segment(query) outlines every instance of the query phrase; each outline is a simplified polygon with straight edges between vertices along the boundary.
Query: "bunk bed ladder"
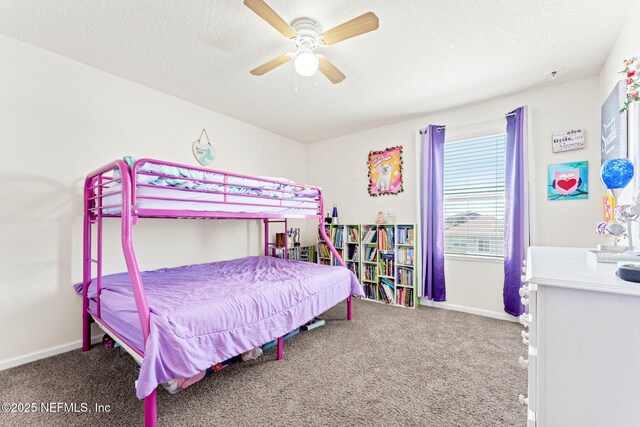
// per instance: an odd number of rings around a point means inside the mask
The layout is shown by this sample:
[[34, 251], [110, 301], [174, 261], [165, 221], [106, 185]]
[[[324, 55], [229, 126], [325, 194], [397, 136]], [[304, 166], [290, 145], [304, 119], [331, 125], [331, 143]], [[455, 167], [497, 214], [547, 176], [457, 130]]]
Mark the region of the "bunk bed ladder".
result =
[[[321, 219], [319, 228], [321, 237], [327, 245], [330, 251], [341, 266], [347, 268], [345, 262], [335, 248], [329, 237], [326, 232], [325, 223], [324, 218], [320, 215]], [[347, 298], [347, 320], [352, 320], [352, 297], [350, 294]]]

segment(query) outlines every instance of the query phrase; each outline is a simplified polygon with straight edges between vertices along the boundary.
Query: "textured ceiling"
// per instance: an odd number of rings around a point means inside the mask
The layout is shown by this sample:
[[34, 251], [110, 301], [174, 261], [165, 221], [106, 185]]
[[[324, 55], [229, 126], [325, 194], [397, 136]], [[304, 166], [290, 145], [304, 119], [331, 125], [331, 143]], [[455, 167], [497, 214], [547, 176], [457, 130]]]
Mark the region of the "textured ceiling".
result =
[[259, 78], [249, 74], [249, 70], [293, 48], [291, 43], [237, 0], [0, 0], [0, 32], [78, 61], [282, 135], [307, 143], [419, 116], [426, 113], [545, 84], [544, 73], [554, 69], [563, 69], [560, 79], [565, 80], [597, 74], [615, 40], [633, 0], [452, 0], [378, 0], [360, 1], [330, 0], [266, 0], [288, 22], [304, 15], [318, 20], [325, 30], [370, 10], [380, 17], [379, 30], [319, 50], [347, 75], [345, 82], [332, 86], [321, 73], [309, 78], [297, 77], [290, 62]]

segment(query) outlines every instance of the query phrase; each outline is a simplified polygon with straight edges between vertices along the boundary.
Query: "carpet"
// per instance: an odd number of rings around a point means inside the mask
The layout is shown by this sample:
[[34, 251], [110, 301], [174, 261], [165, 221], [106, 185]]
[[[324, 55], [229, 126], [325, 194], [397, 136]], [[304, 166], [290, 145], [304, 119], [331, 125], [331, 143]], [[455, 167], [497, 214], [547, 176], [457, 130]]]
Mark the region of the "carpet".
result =
[[[255, 361], [239, 363], [208, 377], [175, 396], [160, 388], [158, 392], [158, 425], [163, 426], [501, 426], [526, 426], [526, 408], [517, 403], [518, 393], [526, 394], [526, 371], [518, 367], [517, 358], [527, 352], [519, 337], [522, 326], [514, 323], [446, 310], [422, 307], [411, 310], [354, 300], [354, 321], [346, 321], [346, 306], [343, 302], [320, 317], [328, 321], [325, 326], [301, 334], [285, 342], [285, 360], [277, 362], [274, 348]], [[0, 426], [74, 426], [97, 425], [130, 426], [143, 424], [143, 404], [135, 398], [136, 364], [128, 355], [119, 356], [118, 351], [95, 346], [87, 353], [76, 350], [0, 372], [0, 402], [30, 403], [55, 402], [77, 404], [55, 413], [12, 413], [0, 412]], [[111, 406], [108, 412], [95, 412], [95, 404]], [[85, 403], [88, 412], [81, 412]]]

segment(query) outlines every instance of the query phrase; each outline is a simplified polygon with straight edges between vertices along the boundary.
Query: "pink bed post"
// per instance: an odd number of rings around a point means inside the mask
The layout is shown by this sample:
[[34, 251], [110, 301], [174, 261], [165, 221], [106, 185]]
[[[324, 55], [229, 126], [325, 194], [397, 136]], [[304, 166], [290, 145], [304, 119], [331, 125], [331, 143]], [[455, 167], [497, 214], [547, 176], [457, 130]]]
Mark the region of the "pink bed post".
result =
[[85, 180], [84, 193], [84, 208], [83, 231], [83, 287], [82, 310], [82, 351], [87, 352], [91, 347], [91, 317], [88, 312], [89, 302], [87, 294], [88, 290], [88, 286], [91, 280], [92, 269], [91, 264], [91, 223], [90, 200], [92, 193], [91, 185], [92, 180], [88, 178]]
[[[132, 225], [136, 223], [137, 217], [132, 215], [131, 209], [131, 205], [134, 200], [134, 196], [131, 190], [132, 182], [125, 163], [120, 161], [122, 196], [121, 231], [123, 252], [133, 291], [134, 298], [141, 323], [145, 346], [150, 333], [150, 311], [144, 290], [136, 257], [134, 251], [132, 240]], [[144, 398], [145, 427], [155, 427], [157, 418], [156, 390]]]
[[[129, 275], [145, 344], [146, 344], [150, 331], [150, 310], [146, 299], [132, 242], [132, 226], [136, 221], [136, 216], [132, 215], [132, 205], [135, 197], [132, 193], [132, 184], [128, 166], [121, 160], [117, 160], [89, 174], [85, 181], [84, 243], [83, 248], [84, 255], [83, 296], [83, 350], [88, 350], [90, 345], [90, 317], [88, 313], [88, 301], [87, 292], [88, 286], [91, 281], [91, 263], [96, 262], [99, 275], [102, 271], [102, 254], [101, 224], [99, 224], [98, 240], [97, 244], [99, 255], [95, 261], [91, 257], [91, 224], [97, 220], [102, 221], [102, 192], [103, 174], [109, 173], [117, 168], [120, 172], [121, 204], [121, 238], [125, 261]], [[157, 414], [156, 403], [156, 391], [144, 398], [145, 420], [145, 427], [156, 427]], [[90, 213], [98, 208], [98, 215]], [[99, 299], [97, 299], [97, 313], [99, 313]], [[99, 188], [95, 193], [94, 188]]]
[[[324, 205], [322, 196], [321, 195], [319, 208], [320, 210], [320, 234], [323, 239], [331, 252], [338, 261], [340, 265], [346, 268], [346, 264], [335, 248], [326, 232], [325, 227], [325, 223], [323, 213], [324, 209]], [[347, 320], [352, 320], [352, 297], [350, 294], [347, 298]]]

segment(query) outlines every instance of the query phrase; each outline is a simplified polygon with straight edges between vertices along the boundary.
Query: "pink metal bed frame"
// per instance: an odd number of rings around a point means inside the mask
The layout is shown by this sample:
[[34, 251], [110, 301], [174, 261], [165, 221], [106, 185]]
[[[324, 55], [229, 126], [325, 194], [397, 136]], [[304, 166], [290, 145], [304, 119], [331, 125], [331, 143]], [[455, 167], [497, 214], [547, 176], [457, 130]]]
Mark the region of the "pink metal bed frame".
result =
[[[232, 173], [151, 159], [139, 159], [130, 169], [123, 160], [116, 160], [88, 174], [85, 180], [84, 193], [83, 292], [82, 322], [83, 326], [83, 351], [90, 350], [90, 323], [96, 322], [111, 335], [137, 354], [140, 358], [144, 358], [144, 349], [138, 348], [116, 332], [101, 318], [100, 297], [102, 286], [103, 254], [102, 247], [103, 219], [107, 217], [120, 217], [122, 247], [145, 344], [150, 332], [150, 312], [133, 246], [131, 227], [137, 223], [138, 218], [150, 218], [253, 219], [262, 220], [264, 224], [264, 254], [268, 257], [275, 247], [275, 243], [269, 243], [269, 224], [282, 223], [287, 230], [287, 220], [293, 218], [318, 218], [320, 235], [342, 267], [347, 267], [325, 232], [324, 206], [321, 188], [292, 184], [270, 179]], [[170, 188], [138, 182], [137, 175], [146, 175], [222, 186], [222, 191], [180, 188], [188, 196], [188, 192], [218, 194], [223, 196], [223, 201], [212, 201], [186, 197], [181, 198], [138, 195], [140, 187]], [[278, 203], [277, 207], [287, 208], [292, 200], [283, 195], [298, 193], [290, 188], [300, 191], [315, 190], [319, 194], [313, 198], [305, 198], [305, 202], [315, 203], [315, 207], [305, 208], [310, 210], [309, 214], [295, 214], [260, 212], [230, 212], [214, 211], [220, 204], [271, 209], [275, 206], [241, 201], [237, 198], [250, 200], [254, 198], [265, 199]], [[230, 192], [230, 187], [250, 189], [256, 187], [229, 182], [230, 177], [253, 180], [262, 183], [285, 185], [287, 189], [275, 190], [277, 196], [259, 195]], [[142, 167], [147, 164], [174, 167], [223, 176], [223, 181], [217, 181], [150, 172]], [[137, 202], [142, 199], [202, 203], [208, 207], [202, 211], [171, 209], [141, 208]], [[144, 399], [145, 427], [155, 426], [157, 417], [156, 395], [155, 391]], [[88, 287], [92, 280], [94, 264], [97, 290], [95, 314], [89, 311]], [[120, 194], [120, 204], [103, 205], [103, 198]], [[284, 356], [283, 337], [277, 339], [277, 357], [280, 361]], [[352, 296], [347, 297], [347, 319], [352, 320]], [[96, 256], [93, 258], [92, 229], [96, 225]], [[285, 239], [284, 255], [288, 257], [287, 239]], [[121, 208], [118, 213], [105, 213], [114, 208]], [[113, 175], [119, 169], [119, 178]], [[229, 196], [234, 197], [234, 201], [227, 200]]]

